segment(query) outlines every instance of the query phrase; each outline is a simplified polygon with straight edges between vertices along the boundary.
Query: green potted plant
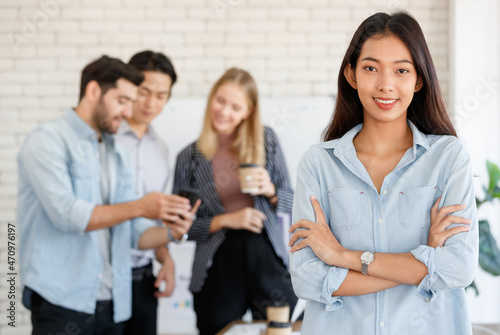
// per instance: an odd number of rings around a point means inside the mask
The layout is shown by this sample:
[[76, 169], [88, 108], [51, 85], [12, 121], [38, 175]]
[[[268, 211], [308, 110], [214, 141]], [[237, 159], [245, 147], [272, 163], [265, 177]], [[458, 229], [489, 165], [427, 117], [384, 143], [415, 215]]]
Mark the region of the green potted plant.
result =
[[[488, 220], [482, 219], [484, 220], [479, 220], [479, 266], [486, 272], [496, 276], [500, 276], [500, 252], [495, 239], [490, 230], [490, 225]], [[497, 165], [489, 161], [486, 162], [489, 179], [488, 186], [483, 186], [485, 196], [483, 200], [479, 200], [476, 196], [476, 203], [478, 211], [481, 205], [492, 202], [496, 199], [500, 199], [500, 187], [498, 186], [500, 181], [500, 170]], [[478, 295], [479, 291], [474, 281], [469, 287], [475, 290], [476, 295]]]

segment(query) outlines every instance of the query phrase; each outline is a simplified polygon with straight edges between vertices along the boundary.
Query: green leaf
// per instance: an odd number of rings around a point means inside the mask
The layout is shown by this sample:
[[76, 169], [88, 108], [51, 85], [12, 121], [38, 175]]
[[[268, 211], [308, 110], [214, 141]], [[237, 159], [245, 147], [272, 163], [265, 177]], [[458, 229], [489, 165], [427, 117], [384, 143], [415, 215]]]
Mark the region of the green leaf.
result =
[[476, 199], [476, 207], [478, 210], [480, 206], [487, 201], [486, 199], [481, 201], [482, 200], [479, 200], [476, 196], [475, 201]]
[[500, 200], [500, 189], [499, 187], [495, 187], [495, 188], [492, 194], [492, 198], [499, 198]]
[[489, 222], [486, 220], [479, 220], [479, 263], [482, 269], [495, 276], [500, 276], [500, 251], [498, 247], [495, 239], [491, 233], [490, 228]]
[[483, 188], [483, 189], [485, 196], [482, 202], [481, 201], [481, 205], [482, 203], [492, 201], [492, 198], [490, 193], [489, 192], [488, 187], [487, 189], [484, 185]]
[[500, 181], [500, 171], [499, 167], [495, 164], [489, 161], [486, 162], [486, 163], [489, 176], [489, 182], [488, 193], [492, 196], [495, 190], [495, 189]]
[[473, 282], [468, 286], [467, 285], [466, 289], [474, 289], [476, 296], [480, 295], [479, 294], [479, 291], [475, 283], [475, 281], [471, 281]]

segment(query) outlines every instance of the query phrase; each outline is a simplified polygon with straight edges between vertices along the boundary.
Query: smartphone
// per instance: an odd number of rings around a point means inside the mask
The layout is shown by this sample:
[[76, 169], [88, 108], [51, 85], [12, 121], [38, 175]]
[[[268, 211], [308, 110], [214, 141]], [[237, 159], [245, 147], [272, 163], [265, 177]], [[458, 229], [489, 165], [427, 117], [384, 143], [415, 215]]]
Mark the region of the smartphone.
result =
[[194, 206], [196, 202], [200, 197], [198, 190], [194, 189], [184, 188], [180, 190], [179, 189], [178, 195], [189, 199], [191, 207], [193, 207]]

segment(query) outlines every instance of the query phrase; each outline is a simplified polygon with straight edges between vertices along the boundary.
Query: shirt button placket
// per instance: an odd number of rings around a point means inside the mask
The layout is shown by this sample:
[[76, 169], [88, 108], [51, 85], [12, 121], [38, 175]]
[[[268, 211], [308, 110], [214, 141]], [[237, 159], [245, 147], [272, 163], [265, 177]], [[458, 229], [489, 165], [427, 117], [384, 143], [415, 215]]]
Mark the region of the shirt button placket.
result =
[[[385, 227], [382, 226], [385, 222], [384, 218], [385, 214], [383, 210], [385, 207], [387, 199], [388, 190], [387, 188], [383, 188], [380, 193], [380, 208], [379, 217], [377, 221], [380, 227], [379, 231], [382, 235]], [[387, 334], [387, 330], [385, 327], [385, 320], [379, 320], [378, 326], [379, 326], [377, 334]], [[382, 293], [380, 304], [381, 305], [377, 304], [381, 312], [380, 316], [385, 316], [387, 311], [385, 308], [386, 306], [382, 303], [383, 299], [384, 292], [380, 292]], [[385, 186], [389, 185], [390, 181], [390, 178], [386, 178], [388, 179], [384, 181]], [[380, 243], [384, 243], [381, 240]]]

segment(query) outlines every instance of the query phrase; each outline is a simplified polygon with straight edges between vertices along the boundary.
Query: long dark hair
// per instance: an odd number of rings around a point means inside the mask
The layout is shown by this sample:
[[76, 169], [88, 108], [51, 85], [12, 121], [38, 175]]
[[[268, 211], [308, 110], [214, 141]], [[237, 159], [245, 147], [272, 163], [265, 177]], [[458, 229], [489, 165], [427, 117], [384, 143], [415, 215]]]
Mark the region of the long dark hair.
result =
[[356, 90], [349, 84], [344, 75], [345, 68], [350, 64], [353, 69], [355, 68], [363, 46], [366, 40], [374, 36], [382, 36], [392, 35], [398, 38], [406, 45], [409, 50], [418, 75], [422, 79], [423, 87], [414, 96], [408, 108], [407, 117], [421, 131], [426, 134], [447, 135], [458, 136], [449, 117], [444, 99], [439, 84], [434, 66], [425, 38], [418, 22], [409, 14], [405, 12], [398, 12], [392, 15], [379, 12], [366, 19], [356, 31], [350, 43], [340, 69], [338, 79], [338, 91], [335, 108], [331, 121], [323, 133], [323, 140], [327, 141], [341, 137], [348, 131], [356, 125], [363, 122], [363, 107]]

